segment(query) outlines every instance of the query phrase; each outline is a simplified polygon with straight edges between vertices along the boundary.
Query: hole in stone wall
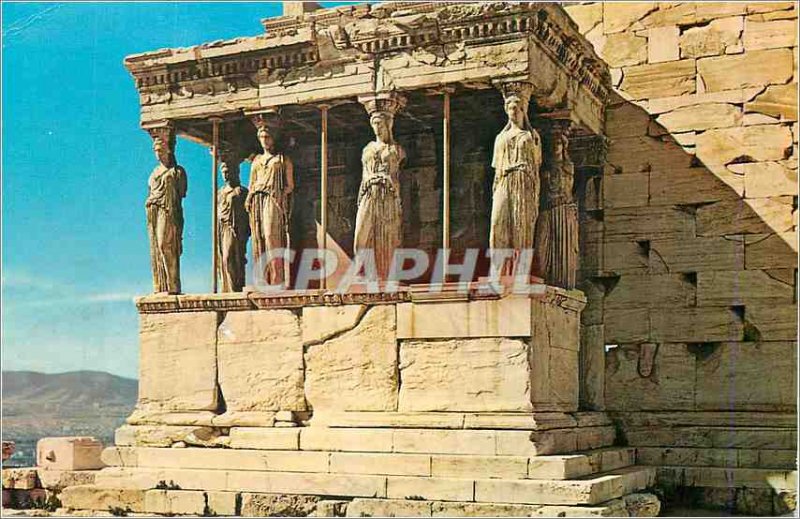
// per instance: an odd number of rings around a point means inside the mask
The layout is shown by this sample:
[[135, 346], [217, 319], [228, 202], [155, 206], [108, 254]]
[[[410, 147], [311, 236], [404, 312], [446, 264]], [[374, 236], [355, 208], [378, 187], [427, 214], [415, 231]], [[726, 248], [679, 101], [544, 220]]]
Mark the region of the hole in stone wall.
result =
[[699, 342], [697, 343], [687, 343], [687, 349], [689, 353], [695, 356], [698, 361], [703, 361], [710, 357], [719, 346], [719, 343], [711, 342]]

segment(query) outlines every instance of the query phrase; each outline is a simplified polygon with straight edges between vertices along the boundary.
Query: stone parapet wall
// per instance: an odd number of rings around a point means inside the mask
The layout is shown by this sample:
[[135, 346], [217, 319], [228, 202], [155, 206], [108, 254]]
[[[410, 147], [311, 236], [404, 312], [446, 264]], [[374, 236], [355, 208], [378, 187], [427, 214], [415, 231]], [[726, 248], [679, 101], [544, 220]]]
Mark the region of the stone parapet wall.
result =
[[[787, 455], [795, 450], [796, 389], [797, 139], [797, 4], [790, 2], [705, 2], [641, 3], [580, 3], [565, 8], [610, 68], [615, 91], [607, 111], [608, 162], [598, 180], [602, 202], [589, 204], [583, 215], [584, 253], [595, 257], [585, 263], [583, 288], [589, 300], [583, 319], [584, 404], [591, 408], [606, 409], [621, 420], [630, 442], [646, 441], [646, 463], [730, 467], [730, 460], [719, 460], [708, 448], [755, 449], [737, 467], [760, 467], [759, 449], [780, 449], [781, 467], [791, 468]], [[683, 429], [641, 417], [660, 413], [683, 417]], [[675, 462], [673, 448], [685, 449], [686, 460]], [[729, 430], [727, 439], [713, 437], [720, 426]], [[767, 411], [756, 424], [748, 418]]]
[[[421, 301], [412, 293], [381, 294], [385, 301], [378, 301], [375, 294], [337, 294], [314, 291], [267, 295], [255, 293], [202, 296], [151, 296], [140, 299], [141, 359], [139, 401], [129, 424], [274, 426], [276, 421], [301, 422], [313, 414], [337, 412], [417, 412], [491, 413], [574, 412], [578, 410], [578, 354], [579, 314], [585, 300], [581, 294], [548, 287], [543, 295], [480, 296], [466, 293], [450, 301]], [[439, 325], [448, 329], [445, 338], [435, 332]]]

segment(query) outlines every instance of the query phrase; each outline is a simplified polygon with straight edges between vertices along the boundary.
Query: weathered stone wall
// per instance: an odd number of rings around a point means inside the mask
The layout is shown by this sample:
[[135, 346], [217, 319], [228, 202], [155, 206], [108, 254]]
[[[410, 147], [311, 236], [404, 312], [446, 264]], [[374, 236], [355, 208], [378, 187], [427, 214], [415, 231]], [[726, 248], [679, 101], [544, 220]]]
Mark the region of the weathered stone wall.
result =
[[[772, 3], [623, 3], [571, 5], [565, 8], [611, 68], [616, 94], [607, 112], [608, 155], [601, 181], [602, 202], [584, 214], [584, 233], [594, 257], [583, 286], [590, 300], [584, 315], [584, 404], [614, 412], [626, 423], [630, 444], [649, 445], [649, 460], [667, 465], [765, 467], [764, 449], [794, 449], [794, 428], [796, 377], [797, 147], [797, 9], [792, 2]], [[735, 461], [697, 456], [700, 448], [718, 447], [745, 449]], [[682, 458], [664, 458], [665, 446], [684, 450]], [[732, 428], [724, 440], [713, 436], [720, 426]], [[683, 418], [678, 423], [661, 420], [664, 411]], [[791, 466], [794, 453], [786, 450], [781, 460]], [[767, 418], [751, 420], [757, 411], [770, 413]], [[617, 345], [604, 354], [604, 345]]]

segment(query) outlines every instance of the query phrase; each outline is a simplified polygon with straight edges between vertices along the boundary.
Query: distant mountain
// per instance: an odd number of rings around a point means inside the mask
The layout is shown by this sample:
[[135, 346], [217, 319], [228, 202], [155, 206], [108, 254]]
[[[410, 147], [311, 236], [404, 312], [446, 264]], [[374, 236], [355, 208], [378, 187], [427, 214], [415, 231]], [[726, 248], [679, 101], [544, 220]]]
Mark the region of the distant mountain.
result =
[[2, 371], [2, 389], [3, 439], [17, 441], [20, 453], [13, 458], [24, 464], [30, 464], [31, 448], [39, 438], [47, 436], [94, 436], [108, 444], [113, 441], [114, 430], [121, 425], [134, 408], [137, 398], [138, 384], [136, 380], [120, 377], [105, 372], [85, 371], [50, 374], [27, 371]]

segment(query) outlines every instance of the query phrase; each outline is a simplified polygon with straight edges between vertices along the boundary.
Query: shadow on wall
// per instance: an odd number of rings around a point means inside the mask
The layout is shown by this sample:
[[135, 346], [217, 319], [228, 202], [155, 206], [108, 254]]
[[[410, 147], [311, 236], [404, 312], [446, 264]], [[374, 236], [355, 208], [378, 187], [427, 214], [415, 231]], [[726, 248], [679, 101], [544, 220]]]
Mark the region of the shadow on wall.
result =
[[[796, 486], [790, 472], [796, 465], [796, 293], [797, 135], [791, 136], [793, 116], [776, 119], [758, 111], [758, 99], [773, 86], [741, 92], [740, 102], [701, 103], [675, 97], [648, 104], [649, 111], [615, 94], [607, 113], [608, 155], [602, 179], [587, 179], [582, 216], [584, 289], [590, 300], [583, 317], [584, 402], [591, 408], [608, 410], [620, 421], [625, 442], [638, 448], [639, 463], [659, 466], [659, 485], [667, 488], [694, 487], [671, 495], [744, 512], [769, 514], [789, 511], [782, 498]], [[774, 116], [774, 103], [764, 110]], [[594, 197], [592, 185], [603, 190]]]

